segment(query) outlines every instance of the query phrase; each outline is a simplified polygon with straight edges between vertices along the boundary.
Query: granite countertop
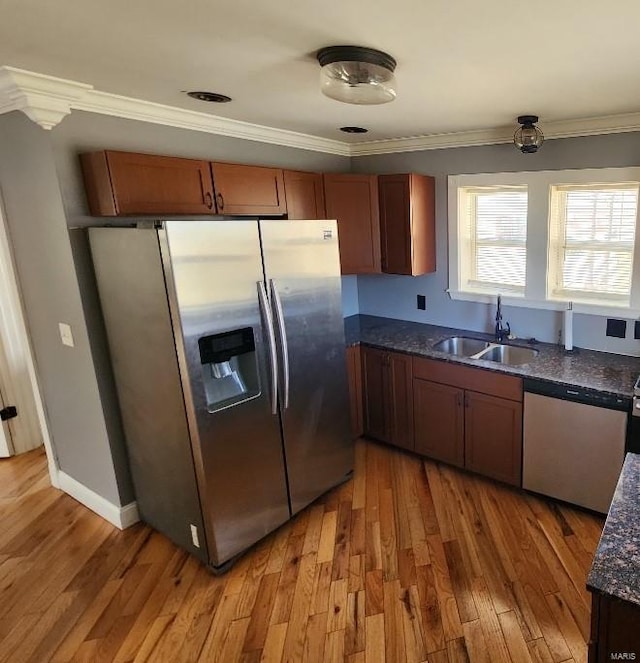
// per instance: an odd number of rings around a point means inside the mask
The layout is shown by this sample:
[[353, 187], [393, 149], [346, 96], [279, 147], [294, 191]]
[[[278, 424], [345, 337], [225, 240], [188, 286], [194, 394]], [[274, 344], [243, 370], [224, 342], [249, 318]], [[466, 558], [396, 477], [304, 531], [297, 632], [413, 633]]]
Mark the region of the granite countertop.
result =
[[519, 366], [510, 366], [486, 360], [458, 357], [432, 349], [435, 343], [450, 336], [459, 335], [486, 340], [492, 340], [492, 335], [451, 328], [366, 315], [356, 315], [345, 318], [345, 333], [347, 345], [362, 343], [370, 346], [452, 362], [519, 376], [539, 379], [554, 383], [585, 388], [631, 399], [634, 384], [640, 372], [640, 358], [582, 349], [574, 353], [566, 353], [562, 347], [546, 343], [527, 344], [526, 340], [508, 341], [514, 345], [525, 345], [539, 350], [539, 354], [527, 364]]
[[640, 455], [628, 453], [626, 457], [613, 499], [597, 549], [587, 583], [588, 588], [635, 604], [640, 606]]

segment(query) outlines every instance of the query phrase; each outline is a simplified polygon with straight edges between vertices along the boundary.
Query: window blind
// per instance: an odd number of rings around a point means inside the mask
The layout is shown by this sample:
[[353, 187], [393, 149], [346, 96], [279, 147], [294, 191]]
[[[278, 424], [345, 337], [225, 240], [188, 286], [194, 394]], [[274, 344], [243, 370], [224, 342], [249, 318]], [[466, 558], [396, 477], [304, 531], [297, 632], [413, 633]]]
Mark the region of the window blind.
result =
[[550, 271], [550, 289], [553, 297], [570, 300], [595, 300], [628, 301], [630, 296], [638, 199], [638, 182], [607, 185], [602, 184], [553, 186], [550, 225], [551, 254], [555, 259], [555, 270]]
[[486, 289], [505, 289], [524, 290], [526, 270], [527, 196], [527, 187], [502, 187], [466, 188], [468, 199], [468, 236], [470, 240], [470, 249], [467, 253], [469, 261], [468, 269], [469, 285]]

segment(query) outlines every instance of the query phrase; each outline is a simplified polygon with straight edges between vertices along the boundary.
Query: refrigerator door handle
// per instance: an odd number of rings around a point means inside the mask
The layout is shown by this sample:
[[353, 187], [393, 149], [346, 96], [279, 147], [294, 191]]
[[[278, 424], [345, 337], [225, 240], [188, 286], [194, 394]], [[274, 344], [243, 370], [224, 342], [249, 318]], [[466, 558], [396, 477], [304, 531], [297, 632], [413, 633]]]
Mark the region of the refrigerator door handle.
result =
[[273, 415], [277, 415], [278, 395], [278, 369], [276, 345], [274, 326], [265, 286], [263, 281], [258, 281], [257, 284], [260, 309], [266, 324], [270, 360], [271, 380], [271, 410]]
[[284, 320], [284, 316], [281, 299], [275, 281], [271, 278], [270, 283], [276, 319], [278, 325], [281, 345], [283, 372], [283, 406], [285, 410], [289, 407], [289, 388], [290, 380], [288, 352], [288, 347], [286, 331]]

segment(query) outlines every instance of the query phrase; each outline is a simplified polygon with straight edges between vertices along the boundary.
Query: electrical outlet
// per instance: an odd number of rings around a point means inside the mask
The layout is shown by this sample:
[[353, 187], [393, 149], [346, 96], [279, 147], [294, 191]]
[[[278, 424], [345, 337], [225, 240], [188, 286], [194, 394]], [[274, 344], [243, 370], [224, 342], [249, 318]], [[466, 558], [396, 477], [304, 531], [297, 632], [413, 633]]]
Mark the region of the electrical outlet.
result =
[[606, 336], [610, 337], [621, 338], [626, 338], [626, 321], [618, 319], [607, 319]]
[[198, 530], [196, 526], [192, 524], [190, 524], [190, 528], [192, 540], [192, 542], [195, 547], [200, 548], [200, 546], [198, 534]]
[[62, 344], [69, 347], [74, 347], [74, 341], [70, 324], [63, 323], [59, 323], [59, 331]]
[[417, 297], [417, 309], [422, 310], [426, 310], [426, 296], [424, 295], [418, 294]]

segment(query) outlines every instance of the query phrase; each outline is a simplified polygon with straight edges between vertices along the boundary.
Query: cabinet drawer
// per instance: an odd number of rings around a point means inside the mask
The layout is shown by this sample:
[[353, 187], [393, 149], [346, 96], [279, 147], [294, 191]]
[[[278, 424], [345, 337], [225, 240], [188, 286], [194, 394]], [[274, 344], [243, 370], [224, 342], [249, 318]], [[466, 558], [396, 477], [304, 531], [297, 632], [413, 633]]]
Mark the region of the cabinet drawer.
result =
[[414, 377], [499, 397], [521, 402], [523, 397], [522, 379], [514, 376], [500, 374], [489, 370], [453, 364], [444, 361], [440, 361], [423, 358], [413, 357], [413, 373]]

